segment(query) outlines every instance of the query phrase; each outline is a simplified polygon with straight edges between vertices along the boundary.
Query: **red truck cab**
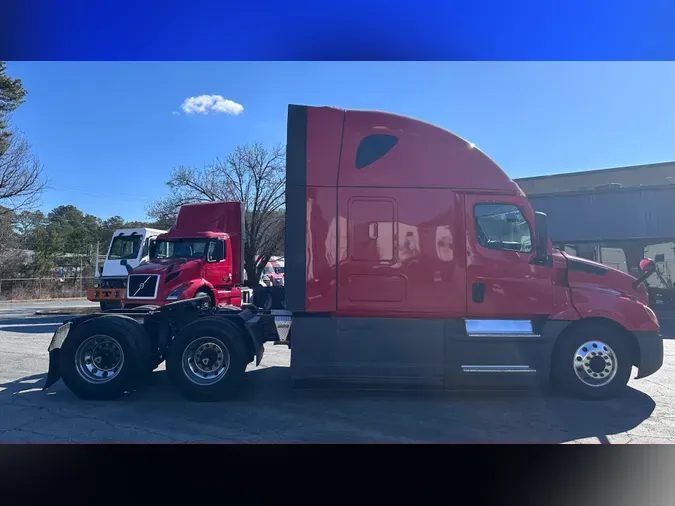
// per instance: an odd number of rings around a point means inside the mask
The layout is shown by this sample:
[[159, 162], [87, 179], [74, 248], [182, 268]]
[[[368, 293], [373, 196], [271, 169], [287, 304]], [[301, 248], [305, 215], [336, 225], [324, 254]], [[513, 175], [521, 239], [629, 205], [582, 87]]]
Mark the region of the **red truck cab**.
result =
[[249, 292], [241, 286], [243, 278], [242, 264], [243, 252], [242, 232], [243, 228], [243, 216], [242, 204], [238, 202], [210, 202], [182, 206], [173, 227], [166, 233], [159, 235], [151, 245], [149, 259], [132, 270], [128, 277], [126, 296], [122, 303], [126, 309], [146, 305], [163, 305], [167, 303], [202, 295], [207, 297], [206, 303], [211, 306], [223, 304], [241, 306], [243, 294], [245, 300]]
[[602, 396], [626, 384], [632, 367], [637, 365], [639, 378], [654, 373], [663, 363], [663, 346], [656, 317], [649, 307], [646, 289], [624, 272], [553, 250], [547, 234], [546, 215], [535, 213], [525, 194], [496, 163], [469, 142], [437, 126], [404, 116], [374, 111], [343, 110], [331, 107], [289, 106], [287, 143], [286, 306], [295, 313], [292, 331], [293, 361], [292, 374], [295, 379], [323, 378], [410, 383], [440, 386], [527, 383], [551, 379], [591, 396]]
[[284, 277], [277, 262], [269, 261], [265, 266], [262, 273], [261, 277], [261, 281], [263, 285], [268, 286], [284, 286]]

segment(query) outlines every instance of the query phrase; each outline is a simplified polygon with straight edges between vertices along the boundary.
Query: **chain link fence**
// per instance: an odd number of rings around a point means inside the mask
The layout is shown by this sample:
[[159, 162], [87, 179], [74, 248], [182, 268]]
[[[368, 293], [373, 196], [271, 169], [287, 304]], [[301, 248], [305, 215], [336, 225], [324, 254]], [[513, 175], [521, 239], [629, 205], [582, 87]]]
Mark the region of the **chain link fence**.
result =
[[0, 300], [18, 300], [72, 298], [85, 297], [87, 289], [93, 286], [95, 277], [77, 277], [25, 278], [8, 278], [0, 279]]

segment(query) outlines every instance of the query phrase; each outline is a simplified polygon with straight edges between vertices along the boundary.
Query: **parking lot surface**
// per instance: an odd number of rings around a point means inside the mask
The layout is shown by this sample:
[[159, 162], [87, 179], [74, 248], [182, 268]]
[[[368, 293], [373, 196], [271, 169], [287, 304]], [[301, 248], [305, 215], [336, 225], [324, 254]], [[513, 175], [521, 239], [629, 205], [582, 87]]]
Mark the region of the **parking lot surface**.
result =
[[[675, 442], [675, 339], [665, 339], [665, 364], [653, 377], [631, 382], [627, 395], [610, 401], [592, 402], [555, 397], [545, 397], [532, 393], [474, 393], [370, 392], [311, 390], [294, 390], [289, 387], [289, 351], [284, 347], [268, 345], [261, 367], [249, 371], [244, 391], [234, 400], [218, 403], [195, 403], [186, 401], [170, 388], [163, 366], [153, 373], [150, 384], [144, 389], [114, 402], [89, 402], [79, 400], [60, 382], [46, 392], [41, 390], [48, 366], [47, 346], [55, 329], [64, 320], [65, 316], [34, 316], [35, 309], [55, 308], [50, 303], [27, 305], [0, 305], [0, 442], [549, 442], [614, 443]], [[675, 320], [663, 321], [664, 334], [675, 337]]]

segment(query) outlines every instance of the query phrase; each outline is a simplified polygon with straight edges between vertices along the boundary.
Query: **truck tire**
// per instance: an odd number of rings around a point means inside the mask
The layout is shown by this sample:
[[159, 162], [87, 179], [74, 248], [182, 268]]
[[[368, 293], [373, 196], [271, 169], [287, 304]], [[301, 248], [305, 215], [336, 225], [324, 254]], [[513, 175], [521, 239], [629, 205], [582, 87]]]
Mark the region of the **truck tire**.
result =
[[147, 373], [150, 357], [148, 337], [142, 325], [131, 318], [120, 315], [106, 315], [86, 321], [73, 329], [64, 342], [59, 357], [62, 378], [67, 387], [78, 397], [88, 400], [111, 400], [121, 397], [125, 392], [133, 390], [144, 378]]
[[285, 286], [275, 286], [271, 287], [272, 299], [272, 309], [286, 309], [285, 298]]
[[215, 299], [213, 293], [208, 288], [202, 287], [196, 291], [193, 298], [204, 297], [206, 298], [208, 302], [205, 301], [203, 305], [206, 308], [210, 308], [215, 306]]
[[630, 344], [626, 332], [621, 329], [595, 322], [582, 324], [578, 327], [570, 329], [560, 336], [561, 340], [554, 351], [552, 367], [553, 386], [561, 393], [587, 399], [608, 399], [623, 392], [630, 378], [633, 362]]
[[244, 376], [249, 354], [240, 329], [222, 317], [213, 316], [203, 318], [188, 325], [180, 331], [171, 344], [167, 353], [166, 366], [170, 379], [177, 390], [188, 399], [202, 401], [215, 401], [227, 399], [236, 392]]
[[100, 301], [100, 310], [104, 312], [111, 309], [121, 309], [122, 306], [120, 302], [110, 302]]
[[254, 290], [253, 304], [257, 307], [264, 310], [269, 310], [273, 309], [274, 305], [274, 298], [273, 293], [270, 287], [264, 287], [256, 287]]

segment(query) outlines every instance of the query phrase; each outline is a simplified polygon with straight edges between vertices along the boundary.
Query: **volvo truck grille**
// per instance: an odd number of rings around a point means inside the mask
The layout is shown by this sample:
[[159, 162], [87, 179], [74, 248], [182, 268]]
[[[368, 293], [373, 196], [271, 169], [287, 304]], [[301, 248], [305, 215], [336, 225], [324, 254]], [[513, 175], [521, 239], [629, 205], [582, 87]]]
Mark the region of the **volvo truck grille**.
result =
[[142, 275], [130, 275], [129, 278], [127, 292], [127, 298], [132, 299], [155, 299], [157, 294], [159, 275]]

